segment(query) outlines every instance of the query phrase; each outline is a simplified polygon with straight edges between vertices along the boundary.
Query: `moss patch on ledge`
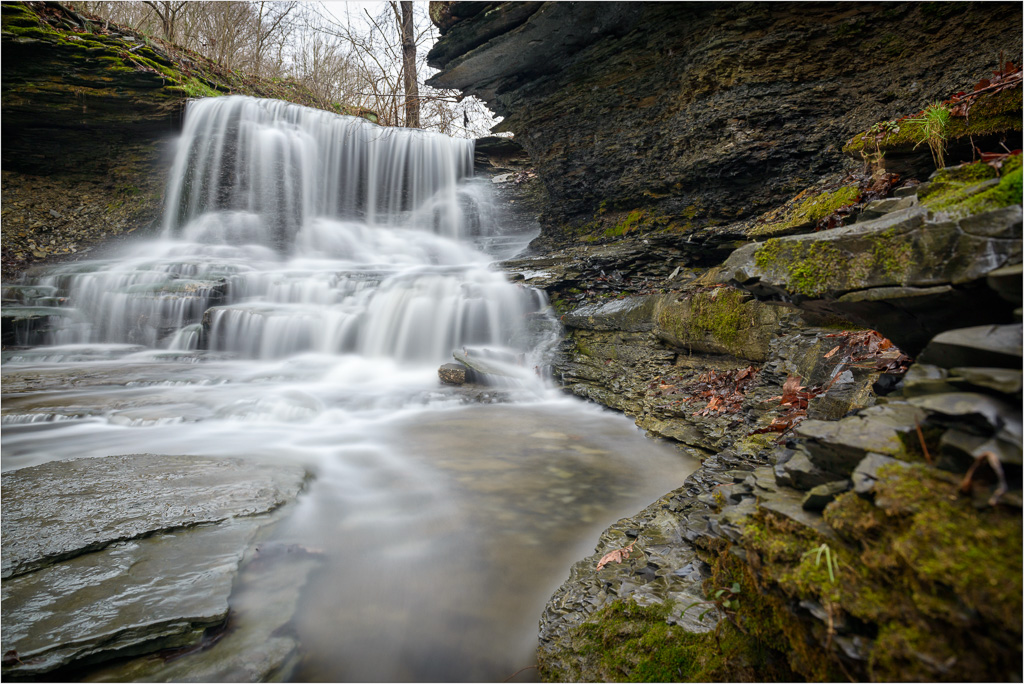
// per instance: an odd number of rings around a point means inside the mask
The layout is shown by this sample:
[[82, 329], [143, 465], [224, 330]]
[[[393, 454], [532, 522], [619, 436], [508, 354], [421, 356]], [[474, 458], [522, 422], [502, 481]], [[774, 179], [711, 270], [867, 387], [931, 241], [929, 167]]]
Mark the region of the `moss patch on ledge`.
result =
[[767, 241], [757, 251], [754, 258], [758, 268], [767, 271], [781, 271], [787, 275], [789, 285], [794, 292], [809, 297], [818, 297], [829, 291], [841, 288], [846, 280], [844, 269], [848, 264], [849, 256], [841, 250], [826, 242], [784, 241], [778, 238], [773, 238]]
[[811, 227], [840, 209], [855, 204], [861, 195], [857, 184], [843, 186], [831, 191], [815, 192], [810, 189], [802, 192], [781, 207], [765, 214], [749, 232], [752, 237], [769, 237], [787, 234]]
[[[984, 161], [940, 170], [919, 195], [921, 203], [931, 209], [957, 217], [969, 215], [1022, 203], [1022, 156], [1018, 154], [1007, 158], [999, 172]], [[998, 183], [986, 183], [998, 179]]]
[[[980, 95], [971, 107], [969, 117], [951, 117], [946, 128], [945, 136], [948, 141], [954, 141], [974, 136], [981, 136], [1022, 130], [1022, 89], [1019, 85], [994, 93]], [[873, 127], [852, 137], [843, 147], [843, 153], [860, 160], [863, 154], [884, 153], [892, 150], [913, 148], [924, 143], [923, 123], [915, 117], [906, 117], [892, 122], [880, 122]]]
[[873, 273], [896, 283], [905, 284], [905, 277], [913, 265], [913, 247], [893, 228], [867, 237], [867, 248], [851, 253], [825, 240], [802, 240], [774, 238], [768, 240], [754, 253], [754, 262], [759, 269], [785, 279], [789, 291], [809, 298], [817, 298], [859, 288]]
[[[718, 631], [701, 634], [690, 633], [665, 621], [672, 611], [672, 605], [642, 607], [628, 599], [615, 601], [592, 615], [572, 632], [566, 640], [572, 642], [575, 656], [571, 671], [563, 670], [540, 653], [539, 666], [543, 681], [705, 682], [714, 681], [792, 681], [793, 673], [785, 666], [783, 657], [764, 643], [748, 637], [727, 622]], [[697, 606], [690, 610], [703, 610], [707, 606]]]

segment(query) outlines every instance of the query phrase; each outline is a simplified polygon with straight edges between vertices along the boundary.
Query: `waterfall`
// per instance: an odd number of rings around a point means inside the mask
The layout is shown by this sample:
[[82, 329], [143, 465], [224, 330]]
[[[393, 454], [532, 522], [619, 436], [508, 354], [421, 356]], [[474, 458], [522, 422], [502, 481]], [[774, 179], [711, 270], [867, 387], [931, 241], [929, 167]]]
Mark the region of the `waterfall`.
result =
[[[169, 467], [188, 477], [188, 457], [299, 465], [312, 479], [299, 498], [280, 507], [252, 539], [238, 537], [234, 521], [163, 531], [47, 567], [59, 585], [30, 584], [39, 597], [19, 612], [4, 606], [5, 649], [37, 663], [33, 641], [77, 655], [74, 644], [100, 644], [82, 675], [105, 681], [250, 681], [254, 661], [280, 681], [501, 681], [536, 657], [537, 617], [572, 561], [589, 553], [601, 529], [648, 504], [695, 467], [674, 449], [643, 438], [631, 420], [551, 389], [534, 372], [559, 330], [543, 292], [508, 281], [490, 265], [527, 245], [537, 226], [522, 226], [490, 200], [492, 182], [472, 177], [473, 143], [422, 131], [383, 128], [359, 119], [243, 96], [190, 102], [168, 183], [166, 216], [159, 237], [131, 242], [102, 258], [51, 265], [31, 282], [4, 286], [5, 311], [19, 340], [2, 351], [4, 472], [52, 462], [146, 454], [145, 460], [173, 454]], [[145, 655], [144, 648], [165, 646], [169, 621], [138, 605], [136, 568], [150, 565], [166, 576], [145, 590], [146, 597], [185, 596], [202, 610], [214, 600], [195, 593], [193, 564], [245, 557], [232, 582], [230, 624], [224, 636], [171, 660]], [[501, 386], [442, 386], [437, 368], [457, 354], [475, 358], [502, 377]], [[136, 517], [134, 492], [103, 515], [81, 521], [87, 531]], [[67, 645], [50, 628], [53, 614], [85, 635]], [[153, 635], [157, 639], [133, 646], [134, 659], [109, 634]], [[119, 564], [128, 545], [146, 556], [130, 567]], [[86, 592], [65, 580], [85, 572]], [[191, 638], [188, 618], [174, 619]]]
[[524, 355], [531, 349], [523, 326], [547, 308], [544, 293], [512, 285], [488, 267], [491, 258], [474, 242], [501, 232], [488, 203], [488, 183], [473, 180], [473, 142], [419, 130], [380, 127], [360, 118], [337, 115], [279, 101], [232, 96], [190, 102], [170, 175], [162, 237], [115, 259], [58, 266], [40, 283], [66, 293], [66, 304], [81, 314], [53, 327], [47, 343], [128, 343], [182, 350], [201, 348], [259, 359], [281, 358], [304, 352], [388, 357], [404, 363], [435, 363], [449, 360], [453, 349], [468, 345], [507, 348]]

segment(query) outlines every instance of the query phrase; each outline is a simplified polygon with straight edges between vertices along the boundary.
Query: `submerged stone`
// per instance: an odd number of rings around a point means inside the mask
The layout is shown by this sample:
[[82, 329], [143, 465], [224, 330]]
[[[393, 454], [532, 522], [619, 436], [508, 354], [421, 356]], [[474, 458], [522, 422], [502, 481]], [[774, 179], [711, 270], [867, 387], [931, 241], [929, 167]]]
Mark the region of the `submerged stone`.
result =
[[286, 681], [292, 678], [301, 657], [299, 643], [288, 627], [298, 606], [302, 590], [309, 576], [323, 562], [319, 551], [292, 544], [258, 543], [245, 556], [230, 599], [232, 619], [226, 633], [211, 646], [169, 661], [158, 654], [110, 665], [99, 672], [95, 678], [110, 681], [250, 681]]
[[229, 612], [228, 599], [237, 567], [259, 523], [250, 519], [119, 543], [98, 552], [82, 555], [37, 571], [2, 581], [3, 645], [3, 652], [16, 651], [18, 661], [3, 668], [4, 675], [42, 674], [73, 663], [82, 665], [117, 657], [185, 646], [201, 638], [205, 630], [223, 622]]
[[271, 519], [265, 515], [298, 496], [307, 477], [304, 469], [294, 466], [270, 466], [240, 459], [146, 455], [56, 461], [3, 474], [3, 650], [18, 655], [5, 661], [4, 674], [41, 674], [69, 665], [81, 666], [110, 659], [190, 645], [227, 617], [229, 596], [241, 559], [258, 529]]

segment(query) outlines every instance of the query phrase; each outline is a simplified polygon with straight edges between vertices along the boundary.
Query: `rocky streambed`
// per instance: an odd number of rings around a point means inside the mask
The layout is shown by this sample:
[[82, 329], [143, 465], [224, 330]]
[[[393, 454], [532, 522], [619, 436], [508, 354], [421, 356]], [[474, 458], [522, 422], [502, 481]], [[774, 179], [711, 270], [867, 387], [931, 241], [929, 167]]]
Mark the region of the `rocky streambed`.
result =
[[[856, 208], [847, 227], [753, 243], [732, 252], [720, 267], [703, 269], [681, 249], [670, 255], [625, 244], [585, 247], [505, 263], [528, 283], [542, 282], [565, 312], [561, 319], [567, 331], [554, 366], [568, 390], [630, 414], [638, 425], [703, 461], [682, 486], [603, 532], [592, 555], [578, 561], [548, 604], [540, 624], [540, 673], [548, 681], [777, 679], [856, 680], [1012, 680], [1020, 677], [1021, 475], [1021, 205], [968, 214], [932, 210], [927, 201], [937, 185], [971, 172], [966, 168], [938, 171], [929, 182]], [[983, 182], [973, 184], [969, 197], [995, 186]]]

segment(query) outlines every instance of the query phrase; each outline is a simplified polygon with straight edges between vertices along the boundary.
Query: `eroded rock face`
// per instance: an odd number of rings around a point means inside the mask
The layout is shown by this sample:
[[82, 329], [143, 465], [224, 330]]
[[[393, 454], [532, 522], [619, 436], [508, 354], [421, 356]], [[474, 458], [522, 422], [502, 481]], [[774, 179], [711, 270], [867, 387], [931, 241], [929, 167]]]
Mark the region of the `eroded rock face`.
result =
[[878, 217], [849, 226], [807, 235], [789, 236], [747, 245], [735, 251], [726, 262], [724, 277], [758, 296], [786, 301], [811, 311], [833, 313], [879, 330], [912, 356], [917, 354], [932, 337], [945, 329], [994, 321], [1008, 323], [1013, 320], [1013, 305], [987, 286], [988, 273], [1021, 263], [1021, 208], [1018, 204], [954, 220], [919, 206], [899, 208]]
[[68, 665], [78, 667], [115, 658], [192, 645], [228, 617], [228, 601], [240, 563], [257, 531], [273, 519], [270, 513], [296, 498], [308, 478], [302, 467], [259, 464], [244, 460], [146, 454], [53, 462], [3, 474], [3, 651], [15, 655], [4, 660], [4, 675], [43, 674]]
[[641, 208], [662, 216], [680, 230], [712, 222], [728, 223], [764, 210], [800, 189], [800, 183], [842, 168], [840, 142], [878, 120], [881, 111], [893, 117], [917, 112], [921, 105], [966, 87], [992, 66], [996, 44], [1008, 55], [1020, 54], [1020, 7], [1013, 4], [894, 5], [669, 3], [543, 3], [538, 7], [502, 2], [453, 24], [429, 55], [430, 65], [443, 69], [430, 83], [477, 95], [505, 119], [501, 128], [513, 131], [532, 157], [556, 205], [546, 214], [546, 235], [566, 240], [581, 223], [610, 220], [613, 226], [622, 213]]

